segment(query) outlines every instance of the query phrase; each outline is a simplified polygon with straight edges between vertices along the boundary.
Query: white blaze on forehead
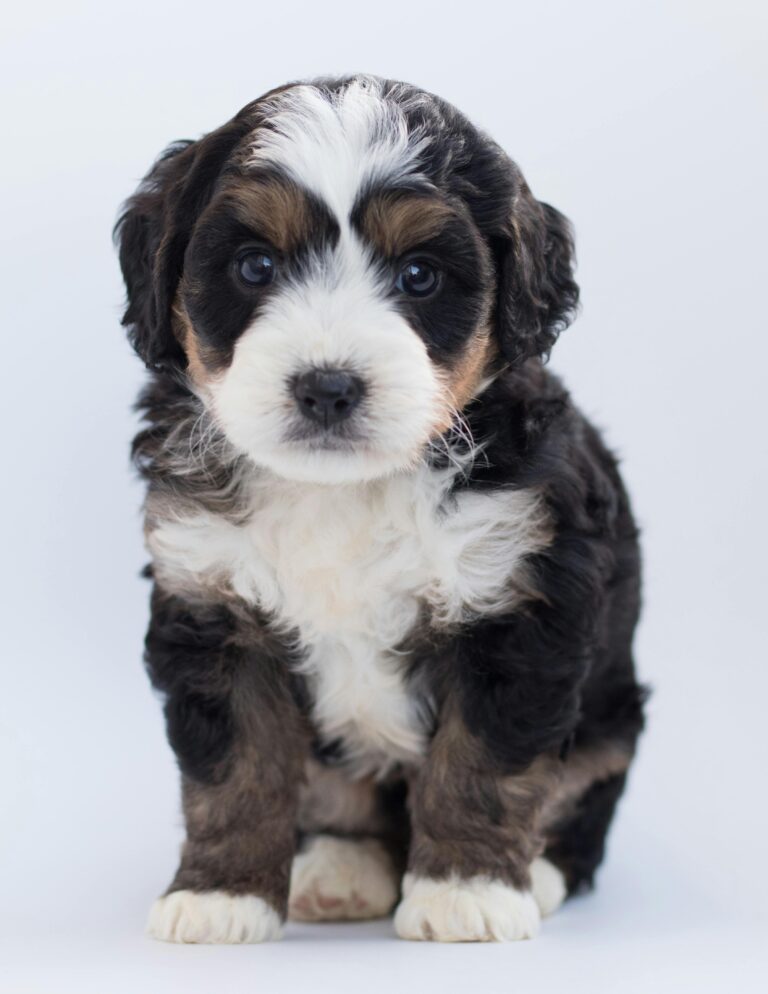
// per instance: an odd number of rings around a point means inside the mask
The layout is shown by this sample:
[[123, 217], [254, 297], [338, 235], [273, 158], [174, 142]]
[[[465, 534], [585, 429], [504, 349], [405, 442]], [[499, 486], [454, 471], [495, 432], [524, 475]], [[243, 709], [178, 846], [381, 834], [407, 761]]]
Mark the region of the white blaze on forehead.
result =
[[360, 190], [372, 182], [393, 181], [418, 173], [420, 156], [431, 140], [422, 129], [409, 130], [402, 106], [383, 97], [381, 82], [373, 77], [359, 77], [338, 93], [326, 94], [313, 85], [298, 85], [272, 98], [274, 109], [267, 127], [257, 131], [247, 165], [278, 165], [302, 185], [323, 200], [342, 224], [347, 220]]

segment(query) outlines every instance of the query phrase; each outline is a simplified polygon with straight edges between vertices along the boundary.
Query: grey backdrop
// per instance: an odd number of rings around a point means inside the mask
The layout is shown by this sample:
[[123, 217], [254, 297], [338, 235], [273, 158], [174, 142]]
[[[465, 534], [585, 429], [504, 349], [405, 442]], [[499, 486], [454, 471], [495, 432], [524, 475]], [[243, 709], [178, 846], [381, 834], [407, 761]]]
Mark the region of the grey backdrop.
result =
[[[543, 0], [525, 3], [380, 0], [354, 3], [72, 2], [33, 2], [4, 15], [2, 51], [2, 346], [2, 489], [1, 886], [2, 992], [243, 991], [467, 989], [530, 991], [753, 991], [765, 975], [766, 703], [766, 289], [766, 6], [756, 2]], [[535, 193], [569, 214], [577, 230], [584, 312], [555, 349], [553, 363], [620, 453], [645, 535], [647, 594], [638, 652], [643, 676], [655, 686], [649, 729], [596, 896], [569, 905], [534, 942], [507, 947], [424, 947], [395, 942], [390, 924], [291, 927], [283, 945], [243, 948], [179, 948], [149, 943], [140, 933], [150, 900], [170, 879], [180, 835], [174, 766], [140, 660], [149, 589], [141, 579], [140, 492], [128, 469], [127, 448], [135, 423], [129, 408], [143, 374], [117, 326], [123, 292], [109, 235], [119, 205], [167, 141], [212, 129], [261, 92], [290, 78], [358, 69], [407, 79], [448, 97], [495, 136], [521, 164]]]

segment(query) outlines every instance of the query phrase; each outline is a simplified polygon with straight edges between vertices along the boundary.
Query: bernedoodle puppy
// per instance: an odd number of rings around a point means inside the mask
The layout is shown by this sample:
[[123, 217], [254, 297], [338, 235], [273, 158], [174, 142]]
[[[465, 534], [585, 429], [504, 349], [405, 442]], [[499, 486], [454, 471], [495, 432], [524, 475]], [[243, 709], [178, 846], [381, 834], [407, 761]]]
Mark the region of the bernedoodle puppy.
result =
[[365, 75], [284, 86], [251, 103], [217, 131], [168, 147], [126, 206], [116, 228], [128, 302], [124, 320], [131, 343], [153, 372], [139, 403], [146, 424], [133, 444], [136, 464], [147, 483], [145, 530], [153, 589], [145, 658], [153, 684], [164, 696], [168, 736], [181, 771], [186, 840], [174, 881], [152, 909], [148, 931], [157, 938], [185, 942], [254, 942], [278, 937], [285, 916], [309, 921], [371, 918], [395, 912], [394, 927], [402, 938], [446, 941], [527, 939], [568, 894], [591, 885], [641, 728], [644, 694], [635, 678], [631, 644], [639, 603], [638, 535], [615, 461], [543, 362], [577, 307], [571, 230], [562, 214], [533, 197], [519, 170], [501, 149], [445, 101], [409, 85]]

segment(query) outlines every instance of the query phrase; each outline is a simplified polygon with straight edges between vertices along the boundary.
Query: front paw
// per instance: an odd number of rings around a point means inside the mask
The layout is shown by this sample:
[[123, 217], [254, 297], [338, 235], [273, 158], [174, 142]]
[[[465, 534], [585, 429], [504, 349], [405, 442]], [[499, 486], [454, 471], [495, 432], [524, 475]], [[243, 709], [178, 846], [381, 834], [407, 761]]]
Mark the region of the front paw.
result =
[[198, 892], [179, 890], [158, 899], [152, 907], [147, 926], [147, 932], [153, 938], [168, 942], [226, 944], [263, 942], [280, 938], [281, 922], [275, 910], [261, 898], [251, 895], [232, 895], [222, 891]]
[[483, 877], [475, 877], [465, 880], [454, 877], [443, 880], [416, 877], [407, 873], [403, 882], [403, 898], [396, 912], [394, 922], [397, 933], [401, 938], [444, 942], [497, 941], [509, 941], [534, 937], [538, 930], [540, 915], [536, 901], [530, 892], [522, 892], [502, 882]]

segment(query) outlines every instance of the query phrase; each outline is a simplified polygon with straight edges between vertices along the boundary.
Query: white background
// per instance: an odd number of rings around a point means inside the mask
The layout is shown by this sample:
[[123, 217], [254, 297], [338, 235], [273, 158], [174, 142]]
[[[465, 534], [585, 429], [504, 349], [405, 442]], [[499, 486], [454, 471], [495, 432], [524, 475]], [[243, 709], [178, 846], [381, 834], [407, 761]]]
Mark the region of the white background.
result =
[[[349, 991], [672, 992], [757, 991], [766, 981], [766, 699], [768, 692], [766, 569], [766, 176], [766, 6], [755, 2], [480, 2], [374, 0], [352, 3], [71, 2], [18, 4], [3, 17], [1, 265], [2, 632], [0, 878], [0, 989], [4, 994]], [[647, 596], [638, 649], [642, 676], [655, 687], [648, 730], [596, 895], [567, 905], [534, 942], [500, 947], [415, 945], [394, 940], [391, 924], [289, 927], [286, 942], [262, 947], [176, 947], [153, 943], [141, 935], [146, 909], [172, 875], [180, 835], [175, 768], [140, 660], [149, 589], [141, 579], [140, 490], [128, 469], [127, 446], [135, 425], [130, 405], [143, 376], [117, 325], [123, 295], [109, 233], [120, 204], [166, 142], [212, 129], [261, 92], [288, 79], [355, 69], [406, 79], [451, 99], [497, 138], [520, 163], [536, 195], [559, 206], [576, 223], [584, 312], [555, 349], [553, 363], [620, 453], [645, 537]]]

